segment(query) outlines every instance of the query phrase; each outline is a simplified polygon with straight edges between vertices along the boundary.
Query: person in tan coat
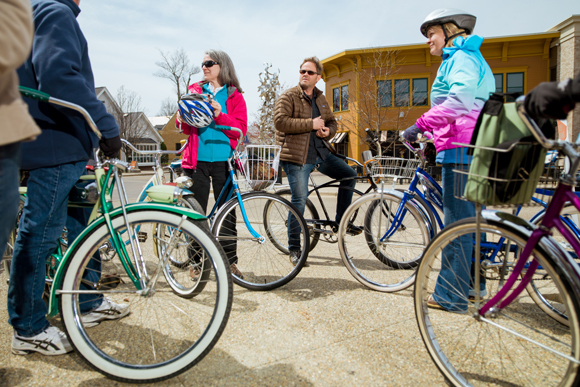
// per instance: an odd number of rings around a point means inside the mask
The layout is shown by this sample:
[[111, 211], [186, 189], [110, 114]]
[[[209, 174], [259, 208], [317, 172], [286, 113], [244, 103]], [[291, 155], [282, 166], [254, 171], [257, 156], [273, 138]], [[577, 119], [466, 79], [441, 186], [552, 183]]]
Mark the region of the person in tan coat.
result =
[[30, 4], [28, 0], [0, 0], [0, 65], [0, 211], [0, 251], [3, 256], [9, 234], [15, 224], [19, 203], [18, 187], [19, 183], [20, 149], [20, 141], [32, 140], [40, 134], [40, 130], [28, 112], [28, 108], [21, 98], [18, 87], [19, 83], [16, 69], [27, 59], [32, 45], [33, 33], [33, 24]]
[[[280, 159], [282, 167], [287, 175], [292, 195], [291, 201], [303, 215], [308, 194], [308, 181], [310, 173], [316, 168], [324, 174], [334, 179], [340, 179], [350, 177], [356, 177], [356, 172], [342, 159], [331, 152], [327, 143], [336, 134], [338, 125], [328, 102], [321, 91], [314, 86], [321, 78], [322, 66], [318, 58], [312, 57], [304, 59], [300, 69], [299, 85], [283, 92], [276, 102], [274, 116], [274, 121], [276, 129], [277, 144], [282, 147]], [[354, 187], [357, 182], [353, 179], [340, 182], [340, 188], [338, 192], [335, 225], [336, 230], [343, 214], [351, 203]], [[300, 239], [299, 232], [292, 232], [300, 228], [295, 226], [295, 220], [290, 214], [289, 223], [289, 249], [291, 262], [296, 265], [301, 256]], [[348, 232], [356, 232], [354, 226], [350, 226]]]

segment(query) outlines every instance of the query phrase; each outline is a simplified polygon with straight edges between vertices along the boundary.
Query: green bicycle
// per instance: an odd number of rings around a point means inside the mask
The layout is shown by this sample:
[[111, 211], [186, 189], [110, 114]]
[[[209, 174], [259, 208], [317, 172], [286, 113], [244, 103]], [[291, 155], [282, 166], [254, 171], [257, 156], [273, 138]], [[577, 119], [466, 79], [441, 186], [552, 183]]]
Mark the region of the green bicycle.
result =
[[[132, 382], [153, 382], [168, 379], [185, 371], [197, 363], [212, 349], [224, 330], [230, 313], [233, 294], [231, 275], [222, 250], [204, 226], [205, 217], [188, 209], [173, 205], [183, 195], [179, 187], [163, 185], [153, 186], [146, 191], [151, 202], [128, 204], [122, 173], [129, 169], [128, 163], [115, 159], [101, 160], [96, 152], [95, 177], [96, 195], [87, 195], [85, 203], [78, 201], [75, 205], [93, 208], [88, 226], [74, 241], [70, 241], [55, 270], [48, 298], [48, 318], [54, 317], [60, 312], [63, 324], [71, 343], [81, 358], [98, 371], [116, 380]], [[106, 297], [116, 302], [130, 305], [130, 313], [122, 319], [105, 321], [95, 327], [83, 322], [82, 304]], [[190, 287], [191, 275], [181, 275], [191, 269], [187, 264], [177, 265], [171, 262], [190, 262], [194, 256], [203, 257], [204, 286], [199, 287], [193, 299], [175, 290]], [[46, 102], [68, 107], [81, 113], [96, 134], [100, 134], [88, 113], [80, 106], [56, 99], [38, 91], [20, 89], [24, 95]], [[99, 250], [109, 243], [113, 244], [116, 254], [104, 260]], [[118, 190], [121, 205], [113, 209], [112, 194], [115, 184]]]

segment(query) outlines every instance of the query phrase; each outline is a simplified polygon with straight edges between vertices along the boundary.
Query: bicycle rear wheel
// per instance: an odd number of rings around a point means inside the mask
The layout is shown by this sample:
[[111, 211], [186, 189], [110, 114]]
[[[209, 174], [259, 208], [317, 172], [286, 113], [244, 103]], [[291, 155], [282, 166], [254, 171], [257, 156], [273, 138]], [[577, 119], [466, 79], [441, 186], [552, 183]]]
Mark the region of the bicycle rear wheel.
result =
[[[468, 300], [468, 294], [457, 290], [464, 287], [471, 290], [469, 268], [473, 255], [473, 244], [466, 249], [458, 242], [452, 250], [442, 250], [452, 246], [462, 238], [473, 240], [476, 230], [475, 218], [468, 218], [445, 227], [429, 244], [418, 269], [414, 295], [416, 316], [420, 331], [428, 352], [439, 369], [455, 386], [485, 386], [489, 385], [530, 386], [576, 386], [579, 381], [580, 341], [579, 308], [572, 285], [562, 271], [539, 245], [533, 252], [528, 262], [535, 258], [552, 278], [570, 319], [570, 329], [559, 324], [540, 309], [525, 291], [506, 307], [484, 316], [478, 315], [479, 307]], [[505, 225], [499, 220], [482, 219], [481, 232], [485, 234], [488, 243], [495, 241], [501, 248], [502, 260], [506, 262], [507, 274], [511, 273], [512, 263], [517, 260], [527, 241], [526, 235], [519, 230]], [[456, 297], [456, 307], [468, 307], [464, 315], [430, 307], [427, 303], [437, 284], [435, 296], [440, 306], [452, 307], [444, 301], [445, 297]], [[486, 275], [483, 265], [481, 275], [488, 278], [485, 285], [488, 299], [496, 295], [503, 287], [506, 276]], [[521, 282], [518, 278], [512, 289]]]
[[[371, 289], [383, 292], [397, 292], [410, 286], [414, 283], [415, 272], [422, 254], [430, 239], [430, 233], [427, 226], [428, 222], [423, 214], [413, 202], [407, 202], [400, 213], [396, 215], [401, 203], [400, 197], [386, 193], [375, 193], [365, 195], [353, 203], [347, 210], [342, 220], [339, 231], [339, 249], [343, 262], [351, 274], [360, 282]], [[349, 233], [347, 228], [349, 224], [359, 227], [363, 233]]]
[[[97, 262], [91, 257], [110, 236], [105, 224], [98, 227], [89, 234], [78, 244], [72, 256], [66, 263], [59, 306], [64, 325], [72, 344], [82, 358], [95, 369], [116, 380], [136, 382], [153, 382], [167, 379], [185, 371], [202, 359], [214, 346], [226, 326], [232, 303], [232, 287], [229, 266], [225, 262], [222, 251], [210, 234], [196, 223], [187, 220], [182, 223], [181, 215], [160, 210], [142, 210], [128, 213], [128, 222], [132, 231], [141, 233], [139, 238], [134, 238], [143, 260], [139, 266], [147, 286], [151, 284], [153, 275], [159, 262], [158, 252], [187, 255], [190, 247], [185, 241], [195, 242], [197, 248], [203, 248], [210, 274], [203, 292], [194, 299], [186, 299], [175, 293], [165, 277], [160, 273], [154, 289], [144, 293], [132, 282], [119, 259], [119, 254], [111, 261]], [[120, 320], [105, 320], [95, 327], [89, 328], [82, 320], [83, 311], [97, 305], [105, 295], [118, 304], [129, 304], [130, 314]], [[130, 245], [130, 241], [123, 216], [117, 216], [112, 221], [114, 232], [123, 239], [125, 248], [131, 260], [130, 267], [137, 268]], [[88, 267], [98, 279], [101, 273], [110, 273], [116, 270], [119, 278], [113, 283], [107, 283], [100, 280], [91, 283], [81, 280]], [[158, 238], [160, 226], [173, 231], [174, 245], [168, 245], [171, 239]], [[153, 243], [139, 242], [145, 233], [164, 248], [155, 248]], [[171, 265], [167, 262], [164, 269]]]
[[[236, 264], [244, 278], [233, 275], [234, 283], [251, 290], [270, 290], [284, 285], [293, 279], [300, 271], [305, 264], [309, 249], [308, 229], [304, 219], [290, 202], [276, 195], [263, 192], [257, 192], [242, 195], [243, 207], [249, 223], [254, 230], [260, 235], [259, 239], [252, 235], [245, 223], [240, 202], [235, 198], [229, 201], [217, 215], [211, 230], [226, 252], [229, 262], [237, 260]], [[289, 214], [293, 215], [296, 220], [293, 230], [300, 242], [300, 249], [298, 262], [295, 266], [290, 260], [288, 251], [289, 239]], [[226, 219], [231, 219], [233, 214], [236, 220], [234, 228]], [[278, 244], [285, 248], [278, 248]]]

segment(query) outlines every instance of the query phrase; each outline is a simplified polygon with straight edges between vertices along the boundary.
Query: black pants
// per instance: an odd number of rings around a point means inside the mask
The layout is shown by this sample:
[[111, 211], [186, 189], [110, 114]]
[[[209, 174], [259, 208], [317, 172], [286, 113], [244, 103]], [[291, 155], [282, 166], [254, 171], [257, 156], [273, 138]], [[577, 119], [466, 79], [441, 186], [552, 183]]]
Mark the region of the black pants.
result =
[[[226, 183], [229, 176], [227, 162], [206, 162], [198, 161], [197, 169], [183, 169], [184, 175], [193, 179], [193, 185], [189, 190], [193, 192], [195, 198], [199, 203], [207, 215], [207, 209], [210, 191], [210, 186], [213, 188], [214, 198], [217, 201], [220, 194]], [[236, 239], [230, 239], [219, 241], [222, 247], [230, 264], [237, 263], [237, 246]], [[226, 218], [220, 232], [219, 236], [237, 236], [236, 225], [236, 216], [233, 210]], [[218, 208], [225, 204], [225, 198], [224, 196], [218, 204]], [[231, 181], [226, 188], [231, 190]]]

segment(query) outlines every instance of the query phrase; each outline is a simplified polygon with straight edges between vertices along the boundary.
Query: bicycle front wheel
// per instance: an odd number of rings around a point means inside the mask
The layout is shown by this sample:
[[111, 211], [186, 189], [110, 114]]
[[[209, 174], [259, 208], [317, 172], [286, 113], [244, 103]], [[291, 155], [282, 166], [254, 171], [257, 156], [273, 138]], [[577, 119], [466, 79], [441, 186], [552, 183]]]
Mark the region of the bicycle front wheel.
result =
[[[300, 271], [305, 264], [309, 249], [308, 230], [304, 219], [290, 202], [276, 195], [263, 192], [257, 192], [242, 195], [243, 208], [236, 198], [229, 201], [216, 217], [211, 230], [222, 246], [230, 263], [235, 263], [244, 277], [233, 274], [234, 283], [251, 290], [270, 290], [284, 285], [293, 279]], [[296, 266], [291, 262], [289, 252], [290, 238], [289, 234], [293, 236], [295, 247], [299, 250]], [[248, 223], [257, 235], [253, 235], [246, 224], [244, 218], [244, 212], [247, 218]], [[289, 216], [294, 216], [295, 222], [289, 222]], [[282, 250], [278, 245], [284, 246]]]
[[[539, 246], [533, 251], [528, 263], [535, 259], [552, 279], [570, 320], [570, 328], [565, 327], [551, 318], [539, 308], [526, 292], [521, 292], [511, 303], [501, 310], [496, 309], [484, 316], [479, 316], [479, 306], [468, 299], [469, 291], [473, 291], [470, 267], [473, 255], [473, 242], [476, 231], [475, 217], [456, 222], [442, 230], [429, 244], [418, 269], [414, 295], [416, 316], [421, 335], [430, 355], [441, 372], [456, 386], [486, 386], [490, 385], [531, 386], [576, 386], [579, 381], [580, 344], [579, 331], [579, 308], [571, 286], [561, 270]], [[486, 242], [482, 250], [482, 260], [490, 260], [492, 252], [502, 257], [499, 261], [504, 265], [503, 274], [488, 275], [487, 270], [494, 270], [498, 267], [482, 265], [481, 278], [486, 278], [479, 290], [479, 295], [488, 299], [495, 296], [505, 285], [505, 280], [512, 271], [513, 263], [518, 260], [527, 240], [522, 232], [498, 222], [482, 219], [480, 232], [485, 233]], [[519, 278], [510, 290], [521, 284]], [[433, 305], [430, 297], [434, 297], [438, 305]], [[456, 313], [446, 311], [453, 309]]]
[[[138, 382], [153, 382], [168, 379], [190, 368], [204, 357], [213, 347], [225, 328], [231, 307], [233, 293], [229, 266], [225, 262], [221, 249], [210, 234], [196, 223], [187, 220], [183, 221], [181, 215], [160, 210], [143, 210], [128, 213], [129, 233], [123, 215], [112, 218], [113, 232], [123, 240], [123, 249], [127, 251], [130, 262], [121, 262], [117, 253], [115, 260], [101, 262], [93, 257], [103, 243], [111, 238], [106, 225], [101, 225], [84, 237], [66, 264], [59, 304], [64, 325], [73, 346], [87, 363], [104, 374], [116, 380]], [[194, 299], [186, 299], [175, 293], [163, 274], [157, 272], [160, 261], [158, 255], [165, 259], [165, 268], [171, 265], [166, 254], [188, 256], [189, 242], [195, 243], [195, 249], [203, 249], [210, 274], [203, 292]], [[116, 304], [126, 304], [131, 312], [123, 319], [115, 319], [114, 315], [103, 315], [99, 325], [92, 327], [87, 318], [106, 296]], [[139, 272], [145, 283], [144, 288], [130, 278], [129, 271], [134, 276]], [[159, 227], [172, 231], [168, 238], [159, 238]], [[147, 236], [163, 248], [155, 248], [153, 243], [143, 240]], [[111, 276], [100, 274], [116, 272], [115, 281], [111, 281]], [[153, 284], [154, 274], [158, 275], [157, 283]], [[131, 241], [129, 234], [137, 236]], [[130, 245], [134, 241], [135, 251]], [[138, 255], [136, 260], [133, 251]]]
[[[384, 292], [397, 292], [410, 286], [414, 283], [415, 272], [422, 254], [430, 239], [430, 233], [427, 226], [428, 222], [420, 210], [410, 202], [401, 207], [401, 198], [387, 193], [374, 193], [365, 195], [353, 203], [347, 210], [342, 219], [339, 231], [339, 249], [343, 262], [351, 274], [364, 285], [374, 290]], [[362, 230], [362, 232], [353, 232], [353, 230]]]

